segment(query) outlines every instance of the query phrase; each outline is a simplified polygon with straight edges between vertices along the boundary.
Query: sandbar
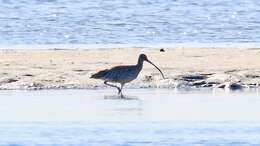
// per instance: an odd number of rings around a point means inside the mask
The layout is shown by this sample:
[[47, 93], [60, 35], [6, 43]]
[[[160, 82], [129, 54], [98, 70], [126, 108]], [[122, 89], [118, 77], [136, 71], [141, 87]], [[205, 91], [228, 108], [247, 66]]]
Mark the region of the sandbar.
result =
[[[145, 63], [143, 69], [137, 79], [126, 85], [126, 88], [232, 88], [236, 89], [245, 88], [258, 88], [260, 81], [260, 48], [244, 48], [228, 47], [224, 48], [212, 47], [196, 47], [161, 48], [131, 48], [81, 49], [0, 49], [0, 89], [24, 89], [28, 90], [33, 89], [90, 89], [109, 88], [104, 85], [102, 80], [91, 79], [90, 76], [97, 71], [119, 65], [131, 65], [136, 64], [139, 54], [143, 53], [162, 70], [167, 79], [163, 79], [158, 71], [152, 65]], [[162, 49], [165, 51], [160, 51]]]

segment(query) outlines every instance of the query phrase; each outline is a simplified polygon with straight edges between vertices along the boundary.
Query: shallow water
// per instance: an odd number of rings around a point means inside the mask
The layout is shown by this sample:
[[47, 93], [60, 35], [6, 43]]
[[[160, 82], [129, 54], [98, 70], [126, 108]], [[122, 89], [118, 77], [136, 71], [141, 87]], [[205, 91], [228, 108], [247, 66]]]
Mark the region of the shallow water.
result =
[[16, 0], [0, 0], [0, 44], [142, 44], [175, 43], [198, 42], [202, 43], [231, 42], [260, 42], [260, 9], [259, 11], [260, 3], [258, 0], [222, 0], [218, 1], [206, 0], [197, 1], [181, 0], [164, 0], [160, 1], [156, 0], [131, 0], [127, 1], [119, 0], [75, 0], [32, 0], [28, 1]]
[[110, 146], [159, 146], [157, 145], [170, 146], [174, 145], [181, 146], [192, 146], [196, 145], [219, 146], [258, 146], [260, 143], [260, 133], [259, 135], [260, 128], [259, 124], [253, 123], [235, 123], [231, 122], [221, 123], [184, 123], [162, 122], [148, 122], [144, 123], [140, 122], [129, 122], [127, 123], [123, 122], [111, 123], [107, 122], [93, 123], [88, 122], [78, 123], [65, 123], [67, 122], [57, 123], [46, 122], [44, 123], [16, 123], [0, 124], [1, 131], [0, 136], [1, 134], [0, 145], [13, 145], [18, 146], [23, 145], [27, 146], [36, 145], [64, 145], [62, 146], [80, 145], [97, 146], [95, 145]]
[[129, 99], [127, 100], [115, 99], [115, 94], [114, 90], [56, 90], [34, 91], [1, 91], [0, 96], [0, 113], [1, 117], [0, 121], [0, 145], [90, 145], [115, 146], [136, 145], [153, 146], [164, 145], [180, 145], [191, 146], [198, 145], [221, 146], [255, 146], [260, 145], [260, 119], [259, 115], [260, 111], [260, 97], [257, 92], [227, 93], [221, 91], [202, 91], [194, 92], [178, 91], [159, 89], [137, 89], [127, 89], [125, 93]]

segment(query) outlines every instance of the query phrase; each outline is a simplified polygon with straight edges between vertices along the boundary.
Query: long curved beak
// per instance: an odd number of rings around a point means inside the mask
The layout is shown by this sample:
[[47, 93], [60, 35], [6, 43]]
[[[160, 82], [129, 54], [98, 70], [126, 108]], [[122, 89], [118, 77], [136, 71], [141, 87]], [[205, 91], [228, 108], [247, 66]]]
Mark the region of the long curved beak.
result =
[[161, 74], [164, 80], [165, 78], [162, 72], [157, 66], [147, 59], [144, 61], [146, 61], [151, 64], [156, 68], [158, 69], [158, 70]]

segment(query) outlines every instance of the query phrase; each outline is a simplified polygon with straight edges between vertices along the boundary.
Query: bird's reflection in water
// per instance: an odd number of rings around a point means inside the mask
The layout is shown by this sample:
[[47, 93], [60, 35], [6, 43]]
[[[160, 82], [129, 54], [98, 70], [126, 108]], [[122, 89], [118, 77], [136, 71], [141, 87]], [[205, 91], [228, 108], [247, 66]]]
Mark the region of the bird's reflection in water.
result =
[[141, 100], [136, 96], [134, 96], [124, 95], [122, 99], [122, 96], [118, 95], [106, 95], [105, 94], [104, 99], [113, 100]]
[[[143, 115], [144, 105], [143, 100], [136, 96], [127, 95], [123, 98], [119, 95], [106, 95], [105, 94], [104, 99], [108, 101], [105, 103], [109, 106], [106, 110], [111, 114], [114, 116], [116, 115], [120, 115], [120, 117], [123, 118], [125, 117], [123, 116], [129, 116], [126, 118], [134, 118], [136, 117], [134, 116], [139, 116]], [[134, 117], [132, 117], [133, 115]]]

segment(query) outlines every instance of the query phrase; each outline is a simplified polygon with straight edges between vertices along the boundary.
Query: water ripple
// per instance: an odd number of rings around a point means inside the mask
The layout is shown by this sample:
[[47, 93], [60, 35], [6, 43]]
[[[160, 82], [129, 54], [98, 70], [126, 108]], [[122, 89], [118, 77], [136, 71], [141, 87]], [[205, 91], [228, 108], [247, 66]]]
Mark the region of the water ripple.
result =
[[200, 43], [247, 42], [260, 42], [260, 25], [258, 19], [260, 16], [259, 8], [260, 4], [259, 0], [243, 0], [231, 1], [233, 0], [217, 1], [206, 0], [200, 1], [190, 1], [186, 0], [180, 1], [165, 0], [159, 1], [155, 0], [145, 1], [139, 1], [133, 0], [127, 1], [117, 0], [113, 1], [91, 0], [87, 1], [81, 0], [66, 0], [62, 1], [58, 0], [43, 0], [21, 1], [0, 0], [0, 43], [5, 44], [96, 44], [114, 43], [127, 44], [171, 43], [200, 42]]

